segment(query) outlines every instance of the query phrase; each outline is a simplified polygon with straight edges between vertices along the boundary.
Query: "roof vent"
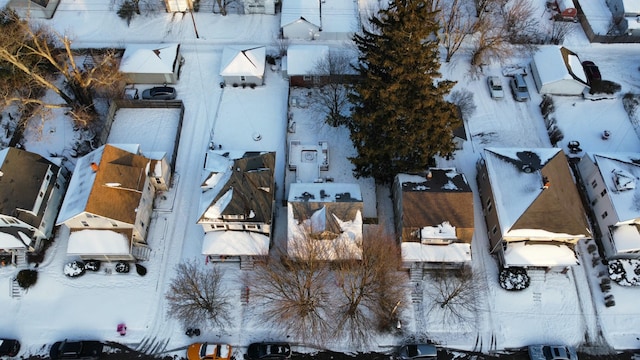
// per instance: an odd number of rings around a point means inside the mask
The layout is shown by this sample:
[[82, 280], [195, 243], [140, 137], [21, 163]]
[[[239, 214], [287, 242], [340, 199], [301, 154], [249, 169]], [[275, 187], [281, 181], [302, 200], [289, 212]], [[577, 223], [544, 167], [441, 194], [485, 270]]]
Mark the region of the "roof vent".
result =
[[95, 172], [97, 172], [99, 168], [98, 164], [94, 162], [93, 161], [90, 165], [91, 169]]
[[631, 190], [635, 189], [636, 178], [628, 172], [621, 170], [613, 170], [613, 178], [615, 186], [618, 191], [622, 191]]

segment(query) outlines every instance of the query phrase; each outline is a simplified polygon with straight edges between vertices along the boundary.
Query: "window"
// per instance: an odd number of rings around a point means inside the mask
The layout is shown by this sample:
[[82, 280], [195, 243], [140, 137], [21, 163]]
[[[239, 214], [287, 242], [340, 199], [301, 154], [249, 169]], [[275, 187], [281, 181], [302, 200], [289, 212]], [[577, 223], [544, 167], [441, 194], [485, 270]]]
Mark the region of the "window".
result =
[[493, 226], [492, 230], [492, 234], [496, 234], [497, 232], [497, 226]]
[[45, 195], [44, 194], [41, 190], [41, 193], [40, 191], [38, 196], [41, 198]]
[[249, 229], [257, 229], [257, 226], [255, 225], [246, 225], [246, 228]]
[[603, 189], [601, 193], [600, 192], [601, 197], [604, 197], [606, 195], [607, 191], [606, 189]]
[[92, 218], [93, 217], [92, 214], [88, 213], [85, 213], [85, 216], [88, 218]]
[[597, 186], [597, 181], [595, 180], [594, 179], [591, 183], [592, 188], [596, 188]]
[[487, 212], [491, 212], [492, 208], [492, 203], [491, 199], [488, 199], [487, 202], [486, 210]]
[[245, 80], [246, 82], [246, 77], [244, 76], [240, 76], [240, 80], [244, 82]]
[[312, 77], [308, 75], [304, 75], [303, 78], [304, 81], [311, 81]]
[[597, 197], [596, 199], [595, 199], [591, 201], [591, 206], [594, 206], [598, 201]]
[[142, 220], [140, 223], [142, 228], [146, 227], [145, 226], [144, 222]]
[[111, 222], [112, 227], [118, 227], [118, 224], [114, 222]]
[[86, 227], [90, 227], [89, 226], [88, 222], [84, 221], [81, 221], [82, 225]]
[[605, 219], [608, 215], [608, 212], [606, 211], [604, 212], [603, 212], [601, 216], [603, 218], [601, 219]]
[[48, 173], [45, 178], [45, 180], [49, 180], [51, 177], [50, 173], [49, 175]]
[[162, 180], [159, 178], [155, 178], [157, 184], [162, 184]]

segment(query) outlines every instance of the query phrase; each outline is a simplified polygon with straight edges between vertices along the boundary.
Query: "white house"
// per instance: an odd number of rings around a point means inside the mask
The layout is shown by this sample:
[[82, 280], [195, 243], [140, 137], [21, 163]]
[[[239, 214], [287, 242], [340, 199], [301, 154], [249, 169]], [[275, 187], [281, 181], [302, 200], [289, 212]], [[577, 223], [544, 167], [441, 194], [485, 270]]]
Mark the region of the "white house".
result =
[[42, 251], [44, 241], [51, 237], [56, 218], [66, 189], [68, 173], [61, 164], [50, 161], [37, 154], [15, 148], [0, 149], [0, 196], [3, 200], [0, 204], [0, 262], [3, 266], [7, 264], [24, 265], [24, 256], [28, 253]]
[[283, 75], [289, 78], [289, 82], [291, 86], [311, 86], [319, 82], [322, 75], [319, 72], [318, 66], [321, 61], [326, 61], [329, 56], [329, 47], [324, 45], [290, 45], [287, 50], [287, 55], [283, 61]]
[[136, 44], [134, 45], [128, 45], [124, 52], [119, 69], [119, 71], [126, 75], [129, 83], [144, 84], [172, 84], [177, 82], [179, 78], [180, 69], [184, 59], [180, 53], [180, 44]]
[[566, 48], [558, 46], [547, 46], [541, 47], [539, 51], [534, 54], [531, 64], [531, 70], [534, 81], [540, 94], [561, 95], [582, 95], [587, 86], [587, 78], [585, 74], [580, 60], [576, 54]]
[[69, 188], [58, 216], [58, 225], [65, 225], [71, 230], [67, 248], [67, 255], [81, 258], [112, 261], [121, 260], [144, 260], [148, 257], [150, 250], [146, 240], [153, 209], [153, 202], [158, 183], [164, 188], [170, 177], [169, 166], [165, 159], [153, 160], [144, 156], [137, 144], [117, 145], [106, 144], [79, 159], [69, 184]]
[[204, 232], [202, 251], [209, 261], [233, 261], [240, 262], [240, 266], [250, 266], [254, 259], [267, 256], [270, 246], [273, 216], [275, 205], [275, 152], [238, 152], [232, 153], [217, 151], [209, 151], [206, 155], [200, 199], [198, 224], [202, 226]]
[[228, 46], [224, 48], [222, 56], [220, 74], [223, 78], [226, 85], [241, 85], [245, 84], [256, 85], [263, 85], [266, 59], [266, 46]]
[[287, 251], [290, 258], [307, 260], [311, 259], [328, 260], [362, 259], [363, 202], [359, 184], [323, 182], [324, 183], [292, 183], [289, 190], [288, 201]]
[[486, 148], [478, 164], [477, 183], [491, 252], [496, 254], [501, 265], [507, 267], [545, 268], [560, 271], [579, 263], [573, 248], [578, 241], [591, 238], [591, 231], [583, 205], [566, 157], [561, 148]]
[[607, 259], [626, 258], [640, 259], [640, 206], [638, 200], [640, 196], [640, 187], [638, 183], [640, 178], [640, 153], [599, 153], [585, 155], [580, 161], [578, 166], [588, 200], [599, 228], [601, 237], [601, 246]]

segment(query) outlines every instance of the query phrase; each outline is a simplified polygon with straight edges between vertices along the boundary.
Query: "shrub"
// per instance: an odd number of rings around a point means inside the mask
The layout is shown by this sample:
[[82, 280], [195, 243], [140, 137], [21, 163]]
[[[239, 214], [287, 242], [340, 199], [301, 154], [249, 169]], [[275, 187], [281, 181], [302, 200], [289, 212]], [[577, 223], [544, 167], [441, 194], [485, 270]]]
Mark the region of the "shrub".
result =
[[123, 2], [119, 9], [118, 8], [117, 14], [120, 18], [126, 21], [128, 26], [130, 25], [132, 19], [136, 13], [136, 7], [133, 1], [128, 0]]
[[66, 264], [65, 263], [64, 271], [63, 271], [66, 276], [71, 277], [78, 277], [84, 274], [85, 272], [85, 266], [84, 262], [80, 261], [73, 261]]
[[500, 271], [499, 278], [499, 282], [501, 287], [506, 290], [511, 291], [517, 291], [526, 289], [530, 284], [530, 279], [524, 268], [514, 267], [504, 268]]
[[101, 261], [97, 260], [90, 260], [86, 262], [83, 269], [95, 272], [99, 271], [99, 270], [101, 266]]
[[640, 286], [640, 260], [634, 259], [616, 259], [618, 260], [613, 260], [608, 263], [609, 277], [618, 284], [624, 286]]
[[126, 262], [120, 261], [122, 262], [118, 262], [115, 266], [115, 271], [118, 273], [128, 273], [130, 270], [130, 265]]
[[17, 281], [19, 286], [24, 289], [27, 289], [34, 285], [37, 281], [37, 276], [38, 274], [36, 270], [26, 269], [19, 271], [16, 278]]

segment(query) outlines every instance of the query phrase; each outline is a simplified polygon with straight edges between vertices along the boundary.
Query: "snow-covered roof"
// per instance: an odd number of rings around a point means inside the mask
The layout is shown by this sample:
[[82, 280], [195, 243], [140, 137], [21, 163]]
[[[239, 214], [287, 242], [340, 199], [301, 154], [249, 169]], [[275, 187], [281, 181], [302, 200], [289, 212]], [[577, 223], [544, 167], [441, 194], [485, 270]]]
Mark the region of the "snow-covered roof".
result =
[[180, 44], [136, 44], [127, 46], [122, 58], [119, 70], [125, 73], [151, 73], [156, 74], [169, 73], [173, 73], [174, 69], [174, 65], [179, 52]]
[[622, 222], [640, 218], [640, 205], [638, 202], [638, 194], [640, 191], [640, 153], [594, 153], [592, 157], [603, 179], [614, 209], [617, 215], [618, 221]]
[[290, 45], [287, 50], [287, 73], [289, 76], [302, 75], [310, 75], [317, 71], [317, 65], [319, 61], [326, 59], [329, 55], [329, 47], [322, 45]]
[[292, 202], [362, 202], [362, 197], [359, 184], [355, 183], [338, 183], [327, 182], [323, 183], [292, 183], [289, 190], [288, 201]]
[[640, 1], [636, 0], [622, 0], [625, 15], [626, 14], [635, 14], [640, 15]]
[[585, 84], [587, 83], [587, 79], [581, 64], [580, 60], [576, 54], [565, 48], [560, 46], [546, 46], [541, 48], [533, 56], [542, 85], [563, 80], [578, 80]]
[[[25, 249], [30, 242], [30, 240], [28, 236], [21, 232], [18, 233], [19, 236], [24, 239], [23, 242], [15, 236], [11, 234], [7, 233], [3, 231], [0, 231], [0, 249]], [[26, 245], [24, 241], [24, 240], [26, 240]]]
[[467, 243], [454, 243], [447, 245], [433, 245], [423, 244], [416, 242], [403, 242], [401, 244], [402, 260], [406, 262], [438, 262], [461, 263], [471, 262], [471, 244]]
[[78, 159], [57, 219], [57, 223], [60, 224], [85, 211], [91, 195], [97, 173], [93, 168], [92, 164], [100, 164], [102, 160], [103, 154], [107, 146], [122, 150], [132, 154], [138, 154], [139, 150], [139, 145], [135, 144], [109, 144], [104, 145], [84, 156]]
[[221, 62], [220, 75], [223, 76], [252, 76], [261, 77], [264, 75], [266, 58], [266, 46], [226, 46], [223, 51]]
[[640, 251], [640, 231], [637, 224], [629, 224], [629, 225], [625, 225], [614, 227], [611, 233], [616, 251], [619, 253], [631, 252], [635, 252]]
[[269, 249], [269, 237], [260, 233], [245, 231], [213, 231], [205, 233], [202, 246], [202, 254], [207, 255], [238, 256], [244, 255], [263, 256], [267, 256]]
[[109, 230], [91, 230], [90, 229], [71, 232], [68, 243], [67, 250], [67, 255], [126, 255], [130, 254], [130, 242], [126, 235], [121, 233]]
[[578, 261], [573, 250], [566, 245], [546, 244], [533, 244], [526, 242], [517, 242], [515, 243], [508, 243], [504, 253], [505, 265], [510, 266], [530, 266], [553, 267], [578, 265]]
[[320, 9], [322, 22], [321, 27], [323, 32], [338, 33], [352, 33], [357, 31], [358, 27], [358, 23], [357, 2], [348, 0], [323, 0]]
[[[589, 236], [589, 227], [566, 157], [560, 148], [487, 148], [483, 154], [495, 202], [495, 206], [503, 237], [513, 236], [525, 238], [529, 236], [522, 231], [544, 230], [547, 234], [563, 238], [570, 237], [574, 238]], [[541, 234], [537, 231], [532, 237]]]
[[302, 18], [308, 22], [321, 28], [320, 11], [320, 0], [283, 0], [282, 2], [280, 26], [283, 27]]

